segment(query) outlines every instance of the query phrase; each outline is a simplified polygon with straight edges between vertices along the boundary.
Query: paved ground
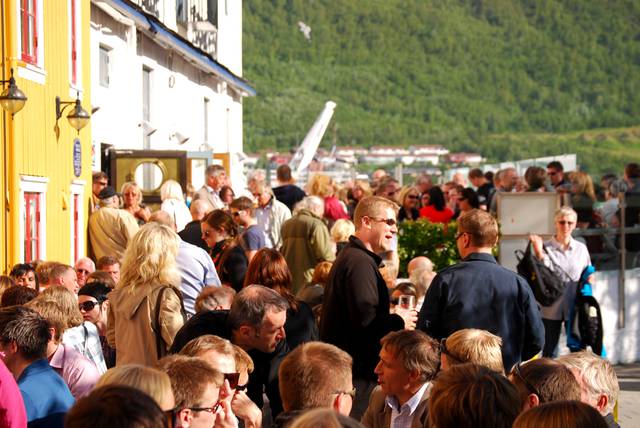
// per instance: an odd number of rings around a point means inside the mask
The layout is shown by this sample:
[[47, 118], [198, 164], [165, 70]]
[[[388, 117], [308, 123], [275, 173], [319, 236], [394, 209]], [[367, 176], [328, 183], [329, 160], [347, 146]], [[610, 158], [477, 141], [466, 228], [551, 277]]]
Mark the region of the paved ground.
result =
[[622, 427], [636, 427], [640, 426], [640, 362], [633, 364], [614, 366], [618, 377], [620, 388], [620, 392], [618, 410], [618, 421]]

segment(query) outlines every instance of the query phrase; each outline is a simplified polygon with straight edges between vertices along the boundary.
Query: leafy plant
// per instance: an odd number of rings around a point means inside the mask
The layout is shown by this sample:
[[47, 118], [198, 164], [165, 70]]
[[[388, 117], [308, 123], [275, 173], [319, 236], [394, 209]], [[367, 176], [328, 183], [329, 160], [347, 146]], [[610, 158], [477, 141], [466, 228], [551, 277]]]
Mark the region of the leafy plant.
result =
[[407, 264], [413, 258], [419, 256], [426, 256], [433, 262], [435, 271], [438, 271], [446, 267], [455, 263], [459, 260], [459, 255], [457, 250], [455, 237], [457, 232], [457, 226], [456, 222], [452, 222], [446, 225], [439, 223], [432, 223], [425, 219], [420, 219], [416, 221], [405, 221], [399, 224], [398, 241], [398, 253], [400, 261], [400, 276], [407, 277]]

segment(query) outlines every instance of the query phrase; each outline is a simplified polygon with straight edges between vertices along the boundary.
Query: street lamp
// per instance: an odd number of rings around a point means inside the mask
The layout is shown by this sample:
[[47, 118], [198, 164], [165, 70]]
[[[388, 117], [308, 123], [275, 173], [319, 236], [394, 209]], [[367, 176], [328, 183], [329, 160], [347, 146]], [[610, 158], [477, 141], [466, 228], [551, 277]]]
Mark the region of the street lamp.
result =
[[72, 127], [78, 132], [87, 125], [90, 119], [90, 116], [88, 112], [82, 108], [81, 102], [78, 93], [76, 101], [61, 101], [60, 97], [56, 95], [55, 103], [56, 101], [56, 128], [58, 120], [62, 117], [62, 114], [67, 107], [71, 105], [75, 105], [66, 117]]
[[11, 69], [11, 77], [7, 80], [1, 80], [3, 87], [6, 82], [10, 85], [0, 94], [0, 105], [2, 109], [13, 115], [21, 110], [24, 106], [27, 100], [26, 96], [17, 86], [13, 74], [13, 69]]

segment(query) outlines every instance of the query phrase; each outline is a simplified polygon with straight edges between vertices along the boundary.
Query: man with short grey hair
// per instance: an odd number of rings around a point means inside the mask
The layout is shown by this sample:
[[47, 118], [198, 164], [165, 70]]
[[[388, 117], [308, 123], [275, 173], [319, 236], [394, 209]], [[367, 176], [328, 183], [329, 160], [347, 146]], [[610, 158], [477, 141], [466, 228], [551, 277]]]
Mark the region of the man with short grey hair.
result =
[[226, 172], [223, 166], [214, 164], [207, 167], [205, 171], [205, 185], [195, 193], [193, 197], [193, 201], [200, 199], [206, 200], [212, 205], [213, 209], [224, 209], [225, 207], [224, 203], [219, 196], [219, 192], [222, 186], [226, 184], [227, 177]]
[[78, 286], [81, 287], [86, 284], [86, 280], [89, 274], [93, 273], [95, 270], [95, 266], [94, 261], [87, 257], [80, 257], [76, 262], [74, 266], [75, 272], [76, 270]]
[[138, 224], [134, 216], [126, 210], [119, 209], [119, 198], [114, 188], [110, 186], [106, 186], [99, 194], [101, 208], [90, 215], [88, 225], [91, 248], [96, 259], [99, 259], [106, 255], [114, 255], [120, 260], [128, 243], [139, 230]]
[[315, 266], [321, 261], [334, 261], [335, 255], [329, 231], [322, 219], [324, 211], [324, 205], [323, 200], [315, 196], [308, 196], [301, 201], [293, 217], [283, 223], [281, 230], [282, 243], [281, 252], [286, 260], [292, 275], [292, 289], [295, 294], [311, 281]]
[[229, 311], [206, 311], [198, 313], [187, 321], [177, 333], [171, 348], [171, 353], [177, 353], [191, 340], [206, 334], [211, 334], [227, 339], [249, 353], [255, 365], [255, 370], [250, 374], [247, 395], [261, 408], [263, 404], [263, 389], [269, 398], [272, 414], [276, 415], [283, 410], [279, 394], [277, 370], [281, 361], [289, 351], [285, 336], [284, 327], [288, 307], [288, 301], [275, 291], [260, 285], [251, 285], [244, 288], [236, 295]]

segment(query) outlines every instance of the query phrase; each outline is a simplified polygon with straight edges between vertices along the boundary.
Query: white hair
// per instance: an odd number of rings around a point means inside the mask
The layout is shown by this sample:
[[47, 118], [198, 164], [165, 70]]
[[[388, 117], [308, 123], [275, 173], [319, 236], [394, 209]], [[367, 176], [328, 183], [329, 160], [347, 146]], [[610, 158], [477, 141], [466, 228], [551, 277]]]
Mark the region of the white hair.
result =
[[312, 212], [318, 216], [322, 217], [324, 213], [324, 202], [322, 198], [315, 196], [307, 196], [296, 204], [294, 208], [294, 213], [296, 213], [302, 209], [306, 209]]
[[161, 187], [160, 191], [161, 195], [161, 200], [164, 201], [168, 199], [173, 199], [181, 201], [184, 201], [184, 196], [180, 184], [174, 180], [167, 180]]

